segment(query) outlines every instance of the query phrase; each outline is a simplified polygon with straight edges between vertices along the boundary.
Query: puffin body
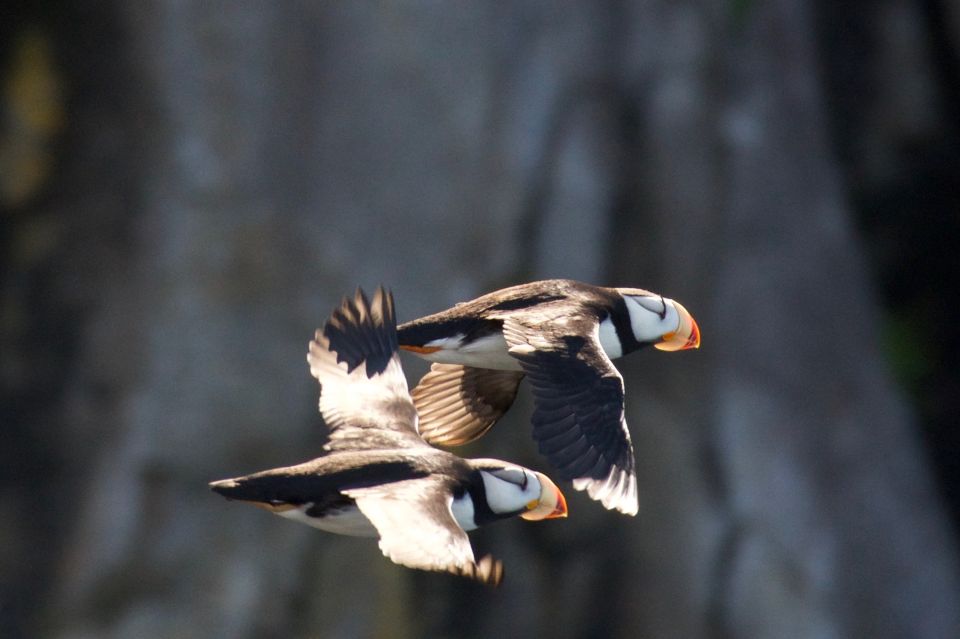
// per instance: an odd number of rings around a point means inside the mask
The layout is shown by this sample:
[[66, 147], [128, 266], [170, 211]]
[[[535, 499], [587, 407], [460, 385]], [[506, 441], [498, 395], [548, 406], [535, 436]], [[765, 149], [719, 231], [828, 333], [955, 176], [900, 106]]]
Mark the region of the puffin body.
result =
[[533, 434], [541, 452], [576, 489], [583, 490], [606, 507], [635, 515], [638, 505], [632, 446], [624, 417], [624, 391], [622, 377], [610, 361], [648, 345], [667, 351], [699, 348], [700, 332], [691, 315], [678, 302], [641, 289], [600, 287], [570, 280], [546, 280], [509, 287], [399, 326], [399, 346], [435, 363], [411, 394], [420, 417], [420, 433], [430, 444], [455, 445], [470, 442], [486, 433], [513, 403], [520, 380], [527, 375], [534, 392]]
[[310, 344], [308, 356], [311, 371], [321, 384], [320, 409], [330, 433], [322, 456], [304, 463], [211, 483], [211, 488], [227, 498], [251, 502], [284, 517], [338, 534], [378, 537], [381, 551], [396, 563], [415, 568], [456, 573], [496, 586], [502, 578], [502, 563], [488, 556], [476, 561], [465, 531], [515, 515], [532, 520], [566, 516], [566, 502], [556, 485], [544, 475], [507, 462], [488, 459], [464, 459], [428, 445], [418, 434], [416, 413], [399, 363], [396, 324], [392, 297], [379, 288], [370, 303], [360, 290], [352, 300], [346, 298]]

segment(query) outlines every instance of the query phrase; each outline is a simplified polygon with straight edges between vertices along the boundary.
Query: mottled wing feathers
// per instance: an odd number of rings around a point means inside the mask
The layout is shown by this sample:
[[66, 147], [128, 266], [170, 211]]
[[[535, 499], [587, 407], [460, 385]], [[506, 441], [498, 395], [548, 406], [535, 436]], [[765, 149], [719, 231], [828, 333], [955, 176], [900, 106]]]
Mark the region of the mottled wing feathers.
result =
[[314, 340], [310, 342], [307, 358], [313, 375], [321, 384], [319, 407], [329, 430], [330, 439], [326, 446], [327, 450], [362, 450], [428, 446], [417, 433], [417, 414], [410, 397], [397, 352], [396, 324], [392, 296], [379, 287], [370, 302], [359, 289], [353, 299], [345, 298], [322, 330], [318, 330]]
[[419, 428], [421, 436], [430, 444], [453, 446], [469, 443], [486, 433], [513, 403], [519, 383], [523, 376], [523, 372], [483, 369], [453, 364], [434, 363], [412, 392], [412, 398], [419, 414]]
[[357, 506], [376, 528], [380, 537], [379, 545], [384, 555], [399, 564], [413, 568], [452, 573], [465, 576], [490, 585], [499, 585], [503, 572], [501, 563], [487, 556], [477, 563], [466, 533], [457, 523], [451, 511], [452, 495], [448, 480], [440, 476], [433, 475], [428, 477], [397, 482], [389, 485], [345, 490], [345, 494], [356, 500]]
[[531, 384], [534, 396], [533, 433], [540, 450], [565, 479], [573, 480], [575, 489], [583, 490], [607, 507], [629, 514], [636, 514], [638, 507], [633, 449], [624, 416], [624, 393], [623, 380], [600, 346], [597, 336], [597, 324], [584, 319], [578, 326], [571, 320], [560, 326], [543, 325], [529, 326], [514, 318], [504, 321], [504, 333], [511, 355], [518, 359]]

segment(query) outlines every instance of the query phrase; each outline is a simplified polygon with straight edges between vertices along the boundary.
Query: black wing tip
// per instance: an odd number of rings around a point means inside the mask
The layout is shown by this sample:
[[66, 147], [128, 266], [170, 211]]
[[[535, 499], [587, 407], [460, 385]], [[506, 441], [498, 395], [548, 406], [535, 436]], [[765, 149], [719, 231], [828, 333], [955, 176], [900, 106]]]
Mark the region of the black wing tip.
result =
[[375, 291], [371, 301], [361, 287], [357, 288], [352, 299], [345, 296], [326, 323], [322, 332], [329, 344], [329, 350], [336, 353], [338, 362], [347, 362], [349, 373], [366, 361], [366, 375], [370, 377], [382, 373], [398, 348], [395, 306], [391, 291], [380, 284]]
[[558, 471], [562, 479], [571, 481], [577, 479], [600, 481], [608, 479], [611, 473], [618, 472], [631, 476], [636, 472], [632, 448], [622, 451], [611, 451], [609, 447], [597, 447], [581, 438], [572, 438], [566, 433], [567, 441], [562, 436], [538, 440], [538, 449]]

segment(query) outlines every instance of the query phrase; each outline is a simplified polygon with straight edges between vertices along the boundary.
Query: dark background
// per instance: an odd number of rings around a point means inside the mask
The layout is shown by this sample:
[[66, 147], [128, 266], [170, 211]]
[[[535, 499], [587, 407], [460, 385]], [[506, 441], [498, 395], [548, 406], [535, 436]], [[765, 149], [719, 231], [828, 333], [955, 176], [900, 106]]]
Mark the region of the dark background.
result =
[[[0, 12], [0, 632], [3, 637], [898, 637], [943, 638], [960, 629], [956, 525], [960, 511], [957, 332], [960, 213], [960, 9], [952, 2], [673, 1], [464, 3], [209, 2], [161, 0], [141, 3], [8, 2]], [[547, 276], [648, 288], [682, 301], [701, 324], [703, 348], [678, 354], [643, 352], [621, 361], [642, 496], [636, 519], [609, 513], [566, 486], [572, 516], [563, 522], [510, 521], [472, 535], [475, 547], [505, 559], [507, 582], [495, 593], [447, 576], [405, 570], [382, 558], [374, 542], [327, 535], [218, 498], [206, 482], [311, 458], [321, 439], [315, 387], [304, 360], [307, 340], [342, 294], [383, 283], [393, 289], [402, 321], [503, 286]], [[516, 407], [490, 435], [462, 452], [544, 467], [529, 437], [530, 394], [523, 389]], [[405, 366], [412, 383], [426, 368], [411, 357]]]

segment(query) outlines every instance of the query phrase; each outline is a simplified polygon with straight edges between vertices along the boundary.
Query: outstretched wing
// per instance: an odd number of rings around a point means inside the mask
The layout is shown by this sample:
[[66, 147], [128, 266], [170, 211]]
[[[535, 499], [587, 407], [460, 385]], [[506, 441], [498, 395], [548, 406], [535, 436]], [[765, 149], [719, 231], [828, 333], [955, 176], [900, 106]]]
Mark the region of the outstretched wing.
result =
[[505, 371], [472, 367], [455, 364], [433, 363], [429, 372], [422, 378], [411, 394], [419, 415], [419, 431], [424, 440], [435, 445], [457, 446], [468, 443], [484, 435], [506, 411], [514, 401], [519, 383], [524, 374], [518, 371]]
[[307, 358], [313, 376], [321, 383], [319, 407], [329, 430], [328, 450], [371, 450], [397, 448], [428, 447], [417, 432], [417, 413], [410, 397], [397, 352], [396, 322], [392, 295], [379, 286], [370, 302], [359, 288], [353, 299], [345, 298], [324, 326], [310, 343]]
[[458, 574], [492, 586], [499, 585], [503, 574], [502, 563], [488, 556], [477, 562], [466, 533], [456, 521], [451, 511], [452, 493], [445, 478], [435, 475], [406, 480], [386, 485], [345, 490], [344, 493], [355, 500], [360, 510], [376, 528], [380, 537], [379, 545], [384, 555], [396, 563], [413, 568]]
[[598, 323], [592, 318], [558, 318], [551, 322], [528, 325], [521, 318], [514, 317], [504, 320], [504, 334], [511, 355], [519, 361], [531, 384], [534, 396], [533, 434], [541, 451], [564, 479], [572, 480], [575, 489], [583, 490], [606, 507], [632, 515], [638, 512], [638, 503], [633, 450], [624, 415], [624, 388], [622, 378], [602, 349], [598, 337]]

